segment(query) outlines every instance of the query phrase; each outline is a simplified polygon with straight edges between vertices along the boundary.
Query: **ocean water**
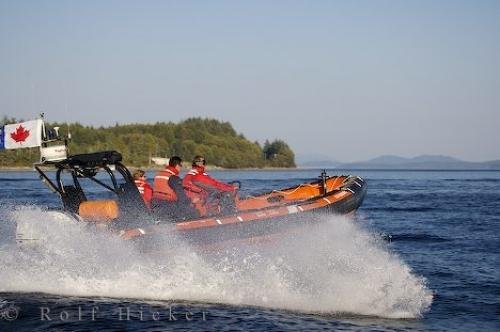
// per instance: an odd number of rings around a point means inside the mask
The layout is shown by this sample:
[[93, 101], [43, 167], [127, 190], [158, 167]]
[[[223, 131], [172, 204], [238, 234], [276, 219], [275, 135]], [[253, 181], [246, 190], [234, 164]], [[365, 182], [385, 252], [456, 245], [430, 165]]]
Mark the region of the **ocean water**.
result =
[[[235, 243], [209, 250], [186, 243], [172, 235], [165, 235], [152, 251], [144, 252], [134, 242], [124, 242], [107, 233], [62, 220], [48, 210], [60, 206], [57, 196], [49, 192], [32, 172], [0, 172], [0, 331], [53, 331], [96, 330], [104, 331], [223, 330], [240, 331], [326, 330], [499, 331], [500, 325], [500, 172], [364, 171], [341, 171], [330, 170], [329, 174], [358, 174], [368, 181], [368, 192], [363, 205], [354, 217], [316, 215], [307, 217], [311, 222], [299, 229], [267, 241]], [[295, 170], [291, 171], [235, 171], [213, 172], [214, 176], [224, 180], [241, 180], [242, 196], [285, 187], [312, 180], [320, 174], [319, 170]], [[16, 223], [29, 225], [41, 239], [35, 244], [20, 246], [13, 241]], [[103, 191], [97, 191], [96, 196], [104, 196]]]

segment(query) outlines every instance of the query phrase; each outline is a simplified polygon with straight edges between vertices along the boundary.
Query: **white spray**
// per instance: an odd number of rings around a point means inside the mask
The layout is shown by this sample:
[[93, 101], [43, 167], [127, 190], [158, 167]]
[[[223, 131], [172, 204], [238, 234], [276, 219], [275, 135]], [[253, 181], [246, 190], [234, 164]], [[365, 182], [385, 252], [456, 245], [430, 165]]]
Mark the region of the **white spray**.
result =
[[34, 235], [46, 239], [35, 246], [23, 247], [0, 239], [0, 292], [41, 292], [64, 295], [165, 300], [177, 300], [257, 306], [318, 313], [345, 313], [395, 318], [420, 317], [431, 305], [432, 295], [423, 278], [416, 276], [400, 258], [390, 252], [384, 243], [350, 219], [343, 217], [317, 216], [315, 222], [266, 243], [252, 245], [243, 243], [214, 252], [202, 252], [173, 236], [165, 236], [159, 247], [153, 252], [143, 253], [131, 242], [124, 241], [113, 235], [87, 227], [84, 223], [69, 223], [53, 214], [36, 207], [23, 207], [3, 212], [1, 223], [27, 224]]

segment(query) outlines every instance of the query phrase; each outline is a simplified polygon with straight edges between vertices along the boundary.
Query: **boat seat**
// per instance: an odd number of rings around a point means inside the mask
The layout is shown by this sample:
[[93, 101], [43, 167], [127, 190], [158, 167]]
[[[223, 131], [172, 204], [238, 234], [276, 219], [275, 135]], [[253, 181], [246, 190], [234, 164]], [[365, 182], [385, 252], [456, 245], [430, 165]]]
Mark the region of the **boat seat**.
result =
[[101, 152], [91, 153], [85, 154], [81, 154], [69, 156], [63, 163], [66, 163], [72, 166], [92, 167], [90, 168], [111, 164], [115, 164], [122, 161], [122, 155], [115, 151], [103, 151]]
[[80, 204], [78, 213], [83, 219], [87, 221], [102, 222], [110, 222], [118, 218], [119, 214], [119, 210], [118, 203], [113, 200], [93, 200], [91, 201], [85, 201]]

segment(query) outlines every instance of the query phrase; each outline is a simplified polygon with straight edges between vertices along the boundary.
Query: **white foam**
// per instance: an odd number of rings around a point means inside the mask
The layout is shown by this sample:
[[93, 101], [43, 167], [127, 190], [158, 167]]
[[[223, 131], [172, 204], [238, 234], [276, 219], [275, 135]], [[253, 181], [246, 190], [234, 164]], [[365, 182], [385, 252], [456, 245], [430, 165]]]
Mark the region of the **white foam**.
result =
[[3, 222], [27, 223], [33, 234], [50, 240], [33, 247], [21, 248], [14, 244], [0, 243], [0, 292], [41, 292], [64, 295], [169, 300], [181, 300], [257, 306], [286, 309], [303, 312], [335, 313], [339, 312], [397, 318], [418, 317], [428, 309], [432, 301], [432, 292], [426, 287], [424, 278], [416, 276], [400, 258], [390, 252], [378, 238], [360, 227], [351, 219], [340, 217], [322, 217], [313, 224], [269, 242], [256, 245], [240, 245], [216, 252], [203, 253], [173, 236], [166, 236], [154, 252], [141, 253], [134, 243], [123, 241], [115, 236], [88, 228], [84, 223], [68, 223], [53, 214], [34, 207], [25, 207], [5, 213]]

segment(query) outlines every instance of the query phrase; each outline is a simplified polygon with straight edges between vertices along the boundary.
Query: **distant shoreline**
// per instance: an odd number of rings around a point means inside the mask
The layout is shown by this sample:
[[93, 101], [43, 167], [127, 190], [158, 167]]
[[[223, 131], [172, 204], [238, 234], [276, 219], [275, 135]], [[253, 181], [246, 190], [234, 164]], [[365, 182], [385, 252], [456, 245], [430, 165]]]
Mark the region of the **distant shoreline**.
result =
[[0, 171], [8, 172], [23, 171], [33, 171], [34, 169], [33, 167], [21, 166], [0, 166]]
[[[239, 168], [235, 169], [214, 167], [216, 168], [209, 168], [206, 170], [211, 171], [233, 172], [242, 171], [267, 172], [289, 172], [312, 171], [317, 171], [319, 172], [325, 169], [330, 172], [354, 172], [358, 171], [367, 172], [373, 171], [374, 172], [386, 172], [390, 171], [397, 172], [498, 172], [500, 169], [432, 169], [390, 168], [376, 168], [372, 169], [366, 168], [336, 168], [320, 167], [274, 168]], [[35, 171], [33, 167], [23, 166], [11, 167], [7, 166], [3, 167], [0, 167], [0, 172], [28, 172]], [[156, 171], [164, 168], [162, 167], [143, 167], [125, 166], [131, 170], [142, 169], [149, 172]], [[184, 172], [188, 170], [188, 168], [183, 168]]]
[[[207, 171], [294, 171], [305, 170], [301, 168], [278, 168], [274, 167], [256, 168], [229, 168], [211, 167], [207, 167]], [[35, 171], [34, 167], [24, 166], [0, 166], [0, 171], [6, 172], [29, 171]], [[133, 170], [140, 169], [147, 171], [158, 171], [164, 168], [163, 166], [153, 167], [133, 166], [129, 166], [125, 165], [129, 170]], [[189, 170], [190, 168], [183, 167], [183, 170]], [[53, 167], [47, 166], [48, 169]]]

